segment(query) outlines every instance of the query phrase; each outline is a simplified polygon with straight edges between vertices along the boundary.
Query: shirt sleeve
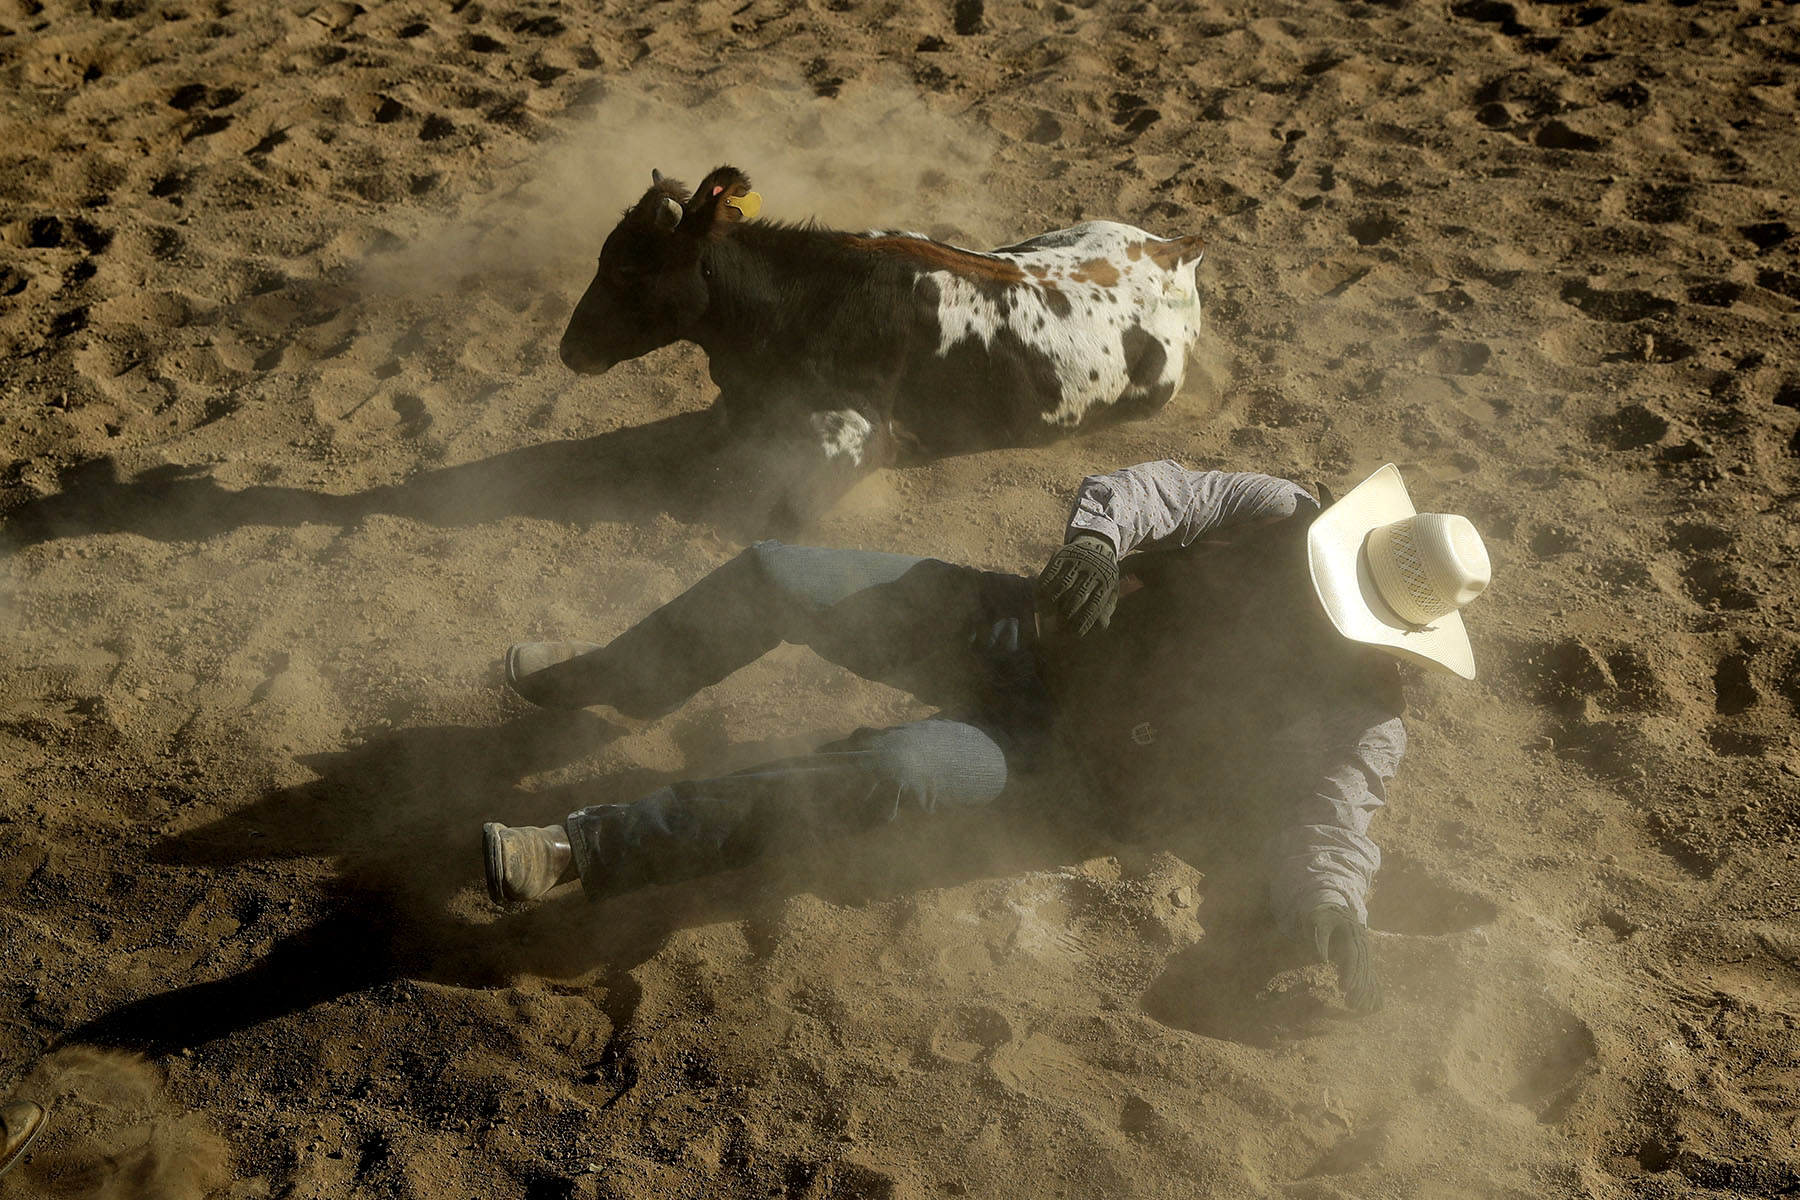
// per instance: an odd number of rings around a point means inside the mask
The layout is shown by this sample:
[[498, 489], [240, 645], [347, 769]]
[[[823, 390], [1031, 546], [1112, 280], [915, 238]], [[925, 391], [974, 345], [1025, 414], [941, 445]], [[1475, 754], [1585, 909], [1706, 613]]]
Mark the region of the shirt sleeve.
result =
[[1085, 532], [1107, 538], [1120, 556], [1137, 549], [1159, 549], [1190, 545], [1207, 533], [1256, 520], [1291, 516], [1301, 504], [1314, 505], [1312, 497], [1296, 483], [1262, 474], [1188, 470], [1168, 460], [1137, 465], [1082, 480], [1065, 533], [1065, 541]]
[[1323, 715], [1319, 727], [1320, 765], [1312, 793], [1303, 797], [1278, 842], [1271, 886], [1271, 900], [1279, 927], [1291, 936], [1305, 939], [1305, 919], [1316, 906], [1337, 903], [1348, 909], [1359, 923], [1367, 923], [1366, 896], [1381, 861], [1380, 850], [1367, 834], [1372, 817], [1385, 803], [1385, 784], [1396, 770], [1407, 743], [1403, 723], [1392, 711], [1371, 703]]

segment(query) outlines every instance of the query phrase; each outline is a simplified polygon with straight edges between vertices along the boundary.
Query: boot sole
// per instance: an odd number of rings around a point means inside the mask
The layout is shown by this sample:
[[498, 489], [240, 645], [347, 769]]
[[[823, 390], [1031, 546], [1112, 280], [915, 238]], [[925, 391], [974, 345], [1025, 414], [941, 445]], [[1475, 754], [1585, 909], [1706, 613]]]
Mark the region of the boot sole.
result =
[[483, 844], [486, 885], [491, 900], [498, 905], [509, 901], [505, 893], [505, 854], [500, 832], [506, 827], [499, 822], [488, 822], [483, 825]]
[[18, 1160], [26, 1154], [48, 1124], [49, 1110], [48, 1106], [40, 1106], [40, 1111], [36, 1122], [20, 1143], [0, 1160], [0, 1175], [4, 1175]]
[[503, 661], [504, 680], [508, 688], [531, 704], [547, 709], [569, 711], [589, 707], [584, 703], [559, 696], [555, 687], [550, 685], [543, 677], [550, 669], [574, 658], [601, 648], [596, 644], [576, 642], [560, 644], [582, 647], [574, 653], [533, 671], [525, 671], [521, 668], [519, 658], [521, 651], [531, 647], [554, 644], [550, 643], [514, 643], [507, 648]]
[[504, 659], [504, 675], [506, 686], [516, 694], [530, 701], [531, 699], [521, 687], [521, 678], [519, 672], [517, 657], [522, 644], [513, 644], [507, 648]]

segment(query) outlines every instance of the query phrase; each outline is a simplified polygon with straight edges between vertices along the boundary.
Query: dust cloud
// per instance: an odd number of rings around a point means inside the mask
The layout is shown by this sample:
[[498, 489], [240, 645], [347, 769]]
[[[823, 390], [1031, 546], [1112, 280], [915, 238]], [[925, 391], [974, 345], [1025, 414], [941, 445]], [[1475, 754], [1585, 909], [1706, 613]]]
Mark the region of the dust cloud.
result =
[[713, 167], [728, 163], [746, 172], [764, 198], [764, 219], [858, 229], [895, 227], [980, 245], [1007, 232], [996, 227], [981, 189], [996, 145], [993, 134], [930, 105], [912, 86], [873, 79], [847, 83], [835, 98], [820, 98], [807, 86], [745, 85], [695, 99], [618, 90], [598, 102], [591, 117], [522, 171], [517, 185], [481, 199], [451, 227], [393, 255], [367, 279], [376, 290], [435, 290], [465, 275], [549, 271], [585, 283], [591, 261], [618, 217], [650, 187], [652, 168], [694, 187]]
[[5, 1195], [56, 1197], [60, 1200], [200, 1200], [230, 1180], [230, 1154], [225, 1143], [199, 1114], [180, 1112], [167, 1097], [159, 1072], [139, 1055], [75, 1045], [46, 1056], [12, 1094], [15, 1099], [34, 1100], [50, 1109], [49, 1121], [27, 1158], [11, 1172], [0, 1190]]

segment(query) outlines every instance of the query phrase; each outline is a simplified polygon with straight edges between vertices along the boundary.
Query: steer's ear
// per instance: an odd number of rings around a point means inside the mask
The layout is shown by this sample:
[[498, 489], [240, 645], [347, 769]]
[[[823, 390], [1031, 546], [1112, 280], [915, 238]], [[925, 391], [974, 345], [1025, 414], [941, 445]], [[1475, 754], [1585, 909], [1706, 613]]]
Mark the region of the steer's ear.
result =
[[733, 167], [721, 166], [710, 173], [685, 204], [686, 215], [680, 225], [681, 234], [702, 237], [721, 237], [726, 235], [733, 224], [753, 217], [760, 209], [760, 197], [750, 190], [750, 181], [747, 175]]

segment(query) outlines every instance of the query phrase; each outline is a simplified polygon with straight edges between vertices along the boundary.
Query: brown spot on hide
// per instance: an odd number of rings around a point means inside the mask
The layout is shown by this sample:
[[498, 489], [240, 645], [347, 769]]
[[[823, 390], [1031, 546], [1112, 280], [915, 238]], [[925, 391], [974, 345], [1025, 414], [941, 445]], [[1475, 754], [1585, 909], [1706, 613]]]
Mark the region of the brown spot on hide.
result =
[[1203, 255], [1204, 241], [1198, 234], [1164, 241], [1156, 240], [1141, 244], [1154, 262], [1166, 270], [1173, 270], [1184, 261], [1196, 261]]
[[1078, 265], [1069, 277], [1072, 281], [1080, 283], [1093, 283], [1103, 287], [1114, 287], [1118, 282], [1120, 277], [1118, 269], [1114, 263], [1102, 258], [1086, 260]]
[[943, 271], [971, 279], [1017, 285], [1025, 279], [1025, 274], [1015, 263], [924, 239], [904, 237], [872, 237], [852, 236], [846, 239], [852, 248], [883, 255], [908, 262], [925, 271]]
[[1066, 318], [1072, 313], [1072, 305], [1069, 299], [1055, 283], [1045, 283], [1042, 290], [1045, 304], [1051, 313], [1058, 318]]
[[1132, 261], [1137, 261], [1143, 256], [1143, 243], [1132, 243], [1127, 248], [1127, 256]]

